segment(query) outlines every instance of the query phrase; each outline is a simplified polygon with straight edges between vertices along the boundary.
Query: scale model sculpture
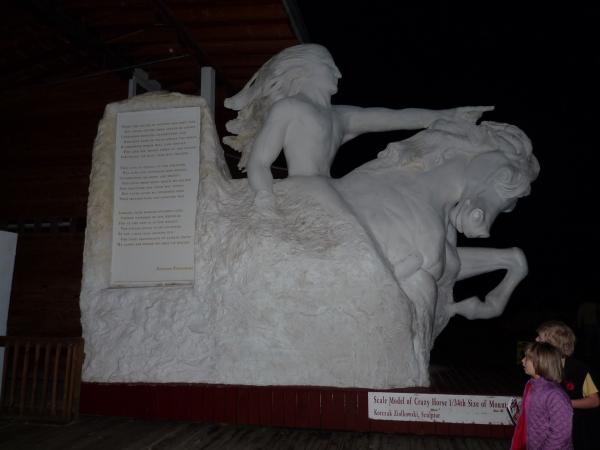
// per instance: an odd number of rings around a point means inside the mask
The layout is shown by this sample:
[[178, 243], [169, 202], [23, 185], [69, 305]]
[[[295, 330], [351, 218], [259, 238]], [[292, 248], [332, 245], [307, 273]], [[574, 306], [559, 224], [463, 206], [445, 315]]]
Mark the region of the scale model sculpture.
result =
[[[502, 313], [515, 287], [527, 274], [526, 258], [519, 248], [504, 249], [457, 247], [457, 231], [470, 238], [486, 238], [498, 213], [512, 210], [519, 198], [527, 195], [540, 169], [530, 142], [522, 131], [513, 125], [490, 122], [476, 123], [482, 114], [494, 107], [464, 107], [445, 110], [366, 108], [332, 105], [331, 96], [337, 92], [337, 82], [341, 75], [328, 51], [320, 45], [306, 44], [285, 49], [266, 63], [237, 95], [226, 100], [225, 107], [239, 111], [238, 117], [227, 124], [227, 130], [237, 135], [225, 137], [224, 142], [242, 153], [239, 167], [247, 170], [249, 183], [255, 193], [255, 206], [267, 215], [277, 213], [270, 167], [283, 149], [286, 158], [290, 179], [308, 194], [321, 196], [341, 210], [349, 210], [363, 227], [376, 251], [410, 303], [414, 314], [412, 325], [413, 345], [419, 366], [426, 371], [433, 342], [455, 313], [474, 320], [495, 317]], [[409, 139], [391, 144], [373, 161], [367, 163], [340, 179], [330, 179], [330, 167], [339, 146], [362, 133], [400, 129], [426, 129]], [[499, 269], [507, 269], [504, 278], [482, 301], [474, 297], [455, 302], [451, 291], [456, 281]]]
[[[200, 97], [169, 93], [149, 93], [107, 106], [94, 147], [80, 302], [86, 353], [82, 379], [89, 382], [212, 383], [217, 384], [357, 387], [380, 389], [429, 385], [429, 354], [435, 338], [455, 313], [473, 319], [500, 315], [514, 289], [527, 272], [526, 258], [519, 249], [457, 248], [457, 232], [469, 237], [486, 237], [498, 213], [510, 210], [519, 198], [527, 194], [539, 168], [526, 135], [513, 125], [476, 121], [491, 107], [467, 107], [443, 110], [366, 108], [330, 104], [340, 74], [326, 48], [311, 44], [287, 48], [266, 63], [239, 94], [227, 100], [225, 105], [239, 111], [237, 118], [226, 125], [233, 135], [223, 141], [242, 152], [240, 165], [248, 170], [248, 179], [231, 179], [207, 103]], [[199, 179], [194, 247], [194, 280], [190, 285], [110, 288], [117, 116], [121, 113], [192, 106], [200, 109]], [[376, 158], [339, 179], [330, 178], [330, 165], [340, 145], [361, 133], [394, 129], [422, 129], [409, 139], [389, 144]], [[453, 299], [452, 288], [457, 280], [498, 269], [507, 269], [504, 279], [483, 299]], [[283, 149], [291, 176], [274, 182], [269, 167]]]

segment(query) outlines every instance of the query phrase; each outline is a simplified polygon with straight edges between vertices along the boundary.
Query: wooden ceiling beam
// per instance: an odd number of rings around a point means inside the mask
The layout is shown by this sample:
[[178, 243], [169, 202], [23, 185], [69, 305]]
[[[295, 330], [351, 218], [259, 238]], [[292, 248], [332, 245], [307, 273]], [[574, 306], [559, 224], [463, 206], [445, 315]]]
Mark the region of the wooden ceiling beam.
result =
[[[219, 26], [229, 24], [254, 24], [259, 25], [272, 21], [289, 21], [283, 5], [277, 1], [258, 7], [254, 5], [232, 5], [224, 7], [220, 2], [212, 5], [200, 6], [196, 4], [175, 4], [170, 0], [166, 5], [182, 24], [188, 26]], [[99, 2], [95, 8], [82, 9], [76, 5], [68, 6], [66, 10], [80, 17], [87, 25], [97, 27], [128, 27], [133, 24], [144, 25], [152, 25], [157, 19], [156, 11], [148, 0], [142, 4], [133, 6], [124, 2], [116, 5], [105, 5]]]
[[[190, 52], [195, 58], [199, 68], [203, 66], [212, 66], [214, 69], [218, 78], [221, 78], [221, 69], [212, 63], [187, 28], [167, 5], [165, 1], [161, 0], [151, 0], [158, 9], [161, 17], [164, 20], [166, 24], [174, 28], [179, 42], [183, 48]], [[227, 78], [224, 78], [225, 83], [228, 84]]]
[[[114, 70], [122, 79], [130, 78], [133, 67], [141, 67], [165, 87], [199, 85], [199, 68], [204, 65], [213, 66], [217, 72], [217, 80], [228, 92], [239, 88], [239, 78], [248, 79], [268, 58], [282, 49], [298, 43], [282, 3], [278, 0], [67, 0], [59, 2], [52, 0], [23, 0], [19, 6], [14, 6], [17, 25], [10, 27], [17, 39], [4, 40], [1, 48], [8, 50], [0, 56], [0, 68], [5, 67], [0, 78], [8, 88], [55, 84], [66, 82], [71, 84], [80, 78], [101, 76]], [[234, 82], [229, 82], [229, 76], [234, 76]]]
[[173, 28], [182, 47], [187, 49], [194, 55], [199, 66], [209, 65], [208, 60], [202, 49], [192, 37], [189, 31], [182, 23], [174, 13], [163, 0], [152, 0], [152, 2], [158, 10], [161, 17], [164, 21], [165, 24]]
[[288, 24], [284, 22], [279, 22], [275, 23], [266, 23], [260, 26], [240, 25], [225, 25], [216, 27], [196, 28], [190, 28], [192, 34], [192, 38], [201, 43], [212, 41], [219, 41], [221, 42], [247, 40], [266, 40], [289, 39], [295, 38]]
[[[9, 75], [13, 75], [22, 72], [26, 72], [37, 65], [41, 67], [53, 67], [57, 69], [64, 68], [68, 70], [67, 67], [74, 68], [87, 69], [91, 67], [85, 57], [85, 53], [76, 51], [76, 49], [63, 47], [59, 48], [54, 47], [48, 50], [36, 48], [35, 50], [28, 49], [29, 54], [22, 54], [20, 59], [14, 58], [11, 62], [10, 72]], [[0, 74], [0, 78], [6, 77], [6, 72]]]
[[221, 5], [217, 4], [210, 6], [199, 7], [192, 5], [182, 5], [172, 6], [179, 16], [183, 18], [182, 22], [189, 26], [235, 23], [259, 23], [282, 20], [287, 21], [288, 17], [282, 3], [278, 2], [272, 2], [269, 4], [265, 4], [260, 7], [253, 5], [231, 5], [225, 8]]
[[146, 7], [132, 12], [129, 8], [122, 8], [116, 7], [106, 11], [102, 14], [98, 14], [96, 9], [89, 14], [80, 16], [87, 26], [99, 29], [122, 28], [129, 29], [150, 26], [154, 25], [159, 22], [157, 12], [152, 2], [148, 1]]
[[[85, 52], [90, 58], [90, 62], [98, 68], [113, 68], [126, 67], [132, 64], [131, 58], [127, 55], [122, 54], [109, 47], [88, 28], [79, 21], [68, 15], [64, 12], [56, 2], [45, 0], [30, 0], [24, 3], [37, 18], [40, 22], [48, 24], [54, 28], [58, 33], [64, 35], [73, 46]], [[129, 77], [129, 70], [124, 76]]]
[[219, 41], [204, 41], [202, 45], [206, 52], [212, 55], [219, 55], [224, 54], [239, 57], [243, 57], [249, 54], [267, 54], [271, 56], [287, 47], [298, 44], [297, 38], [282, 38], [280, 39], [237, 40]]

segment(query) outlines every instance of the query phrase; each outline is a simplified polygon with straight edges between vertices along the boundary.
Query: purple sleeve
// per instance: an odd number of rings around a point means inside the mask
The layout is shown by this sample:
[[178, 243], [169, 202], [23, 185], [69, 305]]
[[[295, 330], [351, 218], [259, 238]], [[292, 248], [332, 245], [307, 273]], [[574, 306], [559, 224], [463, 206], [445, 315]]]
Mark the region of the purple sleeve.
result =
[[572, 448], [572, 420], [573, 410], [568, 396], [561, 391], [553, 390], [548, 395], [545, 405], [547, 409], [547, 413], [549, 418], [549, 430], [543, 448], [547, 450], [551, 450], [568, 449]]

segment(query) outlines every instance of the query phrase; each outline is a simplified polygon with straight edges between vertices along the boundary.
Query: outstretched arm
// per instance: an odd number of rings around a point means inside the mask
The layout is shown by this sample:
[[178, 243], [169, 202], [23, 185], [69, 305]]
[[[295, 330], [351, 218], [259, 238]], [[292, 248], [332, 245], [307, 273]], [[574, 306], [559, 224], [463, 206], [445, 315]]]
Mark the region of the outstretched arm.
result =
[[365, 108], [335, 104], [334, 109], [339, 115], [344, 131], [343, 143], [361, 134], [368, 132], [390, 131], [395, 130], [409, 130], [427, 128], [438, 119], [457, 120], [463, 120], [474, 123], [479, 119], [484, 112], [493, 110], [493, 106], [464, 107], [441, 110], [433, 110], [413, 108], [400, 109], [376, 108]]
[[579, 399], [575, 399], [571, 401], [572, 407], [578, 409], [586, 409], [597, 408], [600, 404], [600, 398], [597, 392], [588, 396]]

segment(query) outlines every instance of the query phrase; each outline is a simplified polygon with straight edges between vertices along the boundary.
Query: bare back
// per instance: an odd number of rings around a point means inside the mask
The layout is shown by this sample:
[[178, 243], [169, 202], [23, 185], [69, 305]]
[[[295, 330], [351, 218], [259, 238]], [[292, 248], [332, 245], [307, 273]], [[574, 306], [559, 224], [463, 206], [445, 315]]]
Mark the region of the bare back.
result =
[[293, 98], [286, 102], [290, 119], [287, 125], [283, 146], [284, 152], [288, 166], [289, 175], [313, 176], [311, 175], [329, 176], [332, 162], [343, 139], [343, 132], [338, 115], [331, 108], [307, 102], [297, 98]]

